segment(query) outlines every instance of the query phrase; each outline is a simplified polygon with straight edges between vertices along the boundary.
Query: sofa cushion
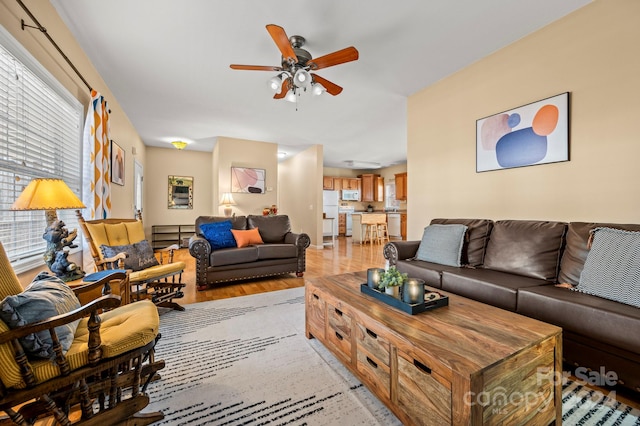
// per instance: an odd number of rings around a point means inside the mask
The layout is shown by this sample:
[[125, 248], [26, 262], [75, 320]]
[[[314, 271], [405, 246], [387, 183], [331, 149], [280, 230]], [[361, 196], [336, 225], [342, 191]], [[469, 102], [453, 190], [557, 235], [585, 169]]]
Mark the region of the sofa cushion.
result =
[[237, 229], [242, 230], [247, 229], [246, 216], [234, 216], [230, 217], [220, 216], [200, 216], [196, 218], [195, 224], [196, 228], [196, 234], [204, 236], [201, 230], [202, 224], [214, 222], [226, 221], [231, 220], [232, 225], [232, 229]]
[[412, 259], [408, 259], [406, 260], [399, 260], [396, 265], [396, 268], [402, 273], [406, 273], [411, 278], [418, 278], [424, 280], [426, 285], [430, 287], [441, 288], [441, 274], [443, 270], [455, 270], [459, 268]]
[[270, 259], [293, 258], [297, 258], [297, 248], [295, 245], [287, 244], [264, 244], [256, 246], [259, 260]]
[[285, 235], [291, 231], [290, 221], [288, 215], [265, 216], [249, 215], [247, 218], [247, 223], [249, 228], [258, 228], [263, 241], [266, 243], [280, 243], [284, 242]]
[[462, 254], [462, 263], [474, 266], [478, 266], [483, 264], [488, 240], [493, 226], [493, 221], [486, 219], [452, 219], [436, 218], [431, 221], [431, 224], [461, 224], [467, 226], [467, 236]]
[[263, 244], [263, 241], [261, 237], [259, 232], [259, 228], [253, 228], [255, 229], [243, 230], [231, 230], [231, 231], [236, 242], [238, 248], [246, 247], [250, 245]]
[[640, 232], [635, 232], [609, 228], [596, 228], [593, 232], [593, 243], [588, 255], [576, 290], [585, 293], [634, 306], [640, 308]]
[[640, 309], [613, 301], [550, 285], [539, 287], [521, 289], [518, 294], [518, 313], [560, 326], [564, 330], [584, 336], [592, 340], [602, 342], [640, 354], [640, 333], [631, 331], [640, 329]]
[[233, 233], [231, 232], [232, 226], [231, 220], [226, 220], [224, 221], [217, 221], [201, 224], [200, 229], [204, 236], [210, 244], [212, 250], [235, 247], [237, 246]]
[[565, 223], [544, 221], [504, 220], [495, 222], [488, 243], [484, 264], [484, 268], [555, 282], [557, 278], [567, 225]]
[[120, 253], [126, 253], [125, 268], [134, 271], [140, 271], [155, 266], [160, 265], [155, 257], [154, 252], [147, 240], [143, 240], [134, 244], [130, 244], [111, 246], [101, 245], [100, 248], [102, 252], [103, 258], [108, 258], [113, 257]]
[[416, 259], [428, 262], [451, 266], [461, 266], [461, 255], [467, 229], [467, 226], [458, 224], [445, 225], [435, 224], [424, 228], [422, 239], [416, 254]]
[[547, 285], [546, 281], [529, 277], [519, 276], [504, 272], [484, 269], [459, 268], [452, 271], [442, 271], [442, 289], [462, 296], [494, 306], [511, 311], [515, 311], [517, 307], [517, 294], [520, 289], [529, 287]]
[[[73, 311], [82, 305], [68, 285], [58, 278], [41, 272], [34, 279], [20, 294], [7, 296], [0, 304], [0, 318], [11, 328], [16, 328], [28, 324], [46, 319]], [[18, 339], [28, 355], [39, 358], [52, 358], [55, 354], [53, 350], [53, 341], [49, 332], [46, 330]], [[65, 354], [72, 344], [79, 320], [71, 323], [56, 327], [55, 332]]]
[[217, 266], [229, 265], [253, 262], [258, 261], [258, 252], [256, 246], [248, 246], [250, 247], [221, 249], [212, 252], [210, 256], [210, 266], [214, 267]]
[[640, 231], [640, 224], [621, 224], [605, 223], [573, 222], [568, 225], [566, 241], [566, 246], [562, 258], [558, 281], [563, 283], [578, 284], [589, 250], [587, 246], [588, 241], [591, 230], [600, 227], [604, 227], [634, 231]]

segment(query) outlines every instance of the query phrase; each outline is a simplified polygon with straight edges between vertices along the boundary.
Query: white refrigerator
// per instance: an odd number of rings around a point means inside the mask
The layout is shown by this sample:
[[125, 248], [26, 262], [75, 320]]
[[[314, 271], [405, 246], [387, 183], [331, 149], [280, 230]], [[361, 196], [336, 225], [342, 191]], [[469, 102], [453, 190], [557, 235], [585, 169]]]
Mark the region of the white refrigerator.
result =
[[339, 191], [323, 190], [323, 212], [327, 218], [334, 218], [333, 225], [334, 229], [333, 230], [334, 235], [337, 236], [338, 234], [339, 195]]

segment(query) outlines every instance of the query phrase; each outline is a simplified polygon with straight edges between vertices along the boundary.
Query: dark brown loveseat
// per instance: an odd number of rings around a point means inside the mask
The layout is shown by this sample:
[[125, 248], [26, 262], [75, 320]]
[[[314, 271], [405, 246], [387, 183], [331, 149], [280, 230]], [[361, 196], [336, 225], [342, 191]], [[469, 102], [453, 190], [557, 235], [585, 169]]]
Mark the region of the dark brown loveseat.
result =
[[[310, 244], [310, 237], [304, 233], [297, 234], [292, 232], [289, 219], [287, 215], [267, 216], [248, 215], [231, 217], [201, 216], [196, 219], [196, 234], [189, 240], [189, 252], [196, 260], [196, 283], [198, 290], [203, 290], [212, 284], [284, 274], [295, 273], [299, 278], [303, 275], [306, 266], [305, 261], [306, 249]], [[211, 245], [204, 236], [200, 226], [207, 223], [227, 221], [231, 220], [233, 230], [245, 230], [257, 228], [264, 243], [240, 248], [235, 247], [212, 250]]]
[[[462, 253], [463, 267], [446, 266], [414, 259], [421, 241], [393, 241], [384, 246], [384, 254], [390, 264], [413, 277], [424, 279], [428, 285], [563, 327], [563, 358], [568, 364], [581, 367], [580, 375], [601, 385], [612, 384], [611, 373], [615, 373], [617, 383], [640, 392], [640, 308], [622, 303], [556, 286], [557, 282], [578, 285], [589, 251], [588, 246], [590, 231], [601, 226], [635, 231], [640, 230], [640, 225], [631, 225], [596, 223], [504, 220], [496, 222], [482, 219], [434, 219], [431, 224], [462, 224], [468, 227]], [[611, 374], [604, 377], [593, 372]]]

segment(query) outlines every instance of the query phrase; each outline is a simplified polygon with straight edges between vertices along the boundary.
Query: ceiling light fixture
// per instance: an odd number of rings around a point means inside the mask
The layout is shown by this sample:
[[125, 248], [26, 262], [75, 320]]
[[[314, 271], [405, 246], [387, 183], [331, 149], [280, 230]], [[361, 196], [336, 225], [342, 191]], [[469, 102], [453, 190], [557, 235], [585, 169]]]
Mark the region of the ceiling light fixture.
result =
[[171, 143], [175, 148], [179, 150], [183, 150], [188, 144], [187, 142], [181, 141], [172, 141]]

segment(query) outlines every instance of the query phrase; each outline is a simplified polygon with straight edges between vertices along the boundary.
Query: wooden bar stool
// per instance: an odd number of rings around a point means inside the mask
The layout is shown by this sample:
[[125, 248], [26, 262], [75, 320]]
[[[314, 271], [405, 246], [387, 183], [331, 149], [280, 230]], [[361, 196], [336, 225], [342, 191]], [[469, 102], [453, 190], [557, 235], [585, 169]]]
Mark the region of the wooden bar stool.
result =
[[[386, 221], [385, 222], [379, 223], [377, 225], [377, 239], [379, 244], [383, 244], [390, 241], [387, 223]], [[385, 216], [385, 220], [386, 220], [386, 215]]]
[[364, 245], [367, 241], [371, 244], [375, 243], [380, 244], [379, 225], [384, 222], [386, 228], [386, 214], [362, 214], [362, 224], [364, 228], [362, 244], [363, 243]]

